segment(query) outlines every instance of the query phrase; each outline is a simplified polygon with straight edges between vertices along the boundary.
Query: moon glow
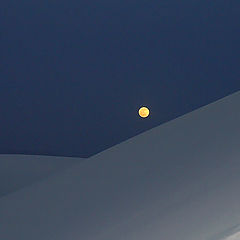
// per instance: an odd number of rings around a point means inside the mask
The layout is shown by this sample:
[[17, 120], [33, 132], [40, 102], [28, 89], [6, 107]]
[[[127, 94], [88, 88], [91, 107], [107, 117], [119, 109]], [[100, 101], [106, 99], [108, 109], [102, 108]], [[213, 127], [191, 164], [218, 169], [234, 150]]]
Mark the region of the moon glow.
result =
[[139, 110], [139, 116], [143, 118], [145, 118], [149, 116], [150, 112], [148, 108], [146, 107], [141, 107]]

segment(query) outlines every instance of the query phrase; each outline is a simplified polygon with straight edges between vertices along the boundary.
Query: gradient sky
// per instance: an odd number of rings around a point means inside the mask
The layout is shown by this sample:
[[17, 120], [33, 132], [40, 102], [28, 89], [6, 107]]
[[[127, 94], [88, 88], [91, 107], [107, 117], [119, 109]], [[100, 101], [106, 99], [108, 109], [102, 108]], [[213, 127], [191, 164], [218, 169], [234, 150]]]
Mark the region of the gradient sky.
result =
[[[146, 0], [98, 1], [62, 1], [2, 0], [0, 12], [0, 66], [0, 153], [18, 153], [88, 157], [122, 141], [239, 90], [240, 63], [240, 52], [239, 48], [240, 36], [239, 28], [240, 24], [240, 2], [235, 0], [222, 1], [190, 0], [179, 1], [175, 0], [161, 1]], [[140, 119], [137, 114], [138, 108], [143, 105], [149, 106], [152, 115], [147, 119]]]

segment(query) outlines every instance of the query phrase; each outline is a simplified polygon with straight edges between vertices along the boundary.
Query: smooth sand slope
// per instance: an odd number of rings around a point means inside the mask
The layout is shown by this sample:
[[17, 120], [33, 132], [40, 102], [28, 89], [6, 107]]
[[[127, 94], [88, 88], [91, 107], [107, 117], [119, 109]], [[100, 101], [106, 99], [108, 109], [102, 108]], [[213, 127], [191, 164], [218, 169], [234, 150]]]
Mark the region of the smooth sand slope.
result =
[[67, 168], [72, 167], [70, 166], [85, 160], [80, 158], [58, 157], [49, 156], [29, 155], [23, 155], [15, 154], [17, 155], [9, 154], [0, 154], [0, 197], [4, 196], [15, 191], [41, 180]]
[[213, 240], [221, 239], [233, 229], [240, 224], [240, 149], [239, 145], [240, 133], [240, 92], [146, 132], [75, 165], [69, 169], [46, 180], [35, 184], [0, 199], [0, 239], [11, 240], [117, 240]]

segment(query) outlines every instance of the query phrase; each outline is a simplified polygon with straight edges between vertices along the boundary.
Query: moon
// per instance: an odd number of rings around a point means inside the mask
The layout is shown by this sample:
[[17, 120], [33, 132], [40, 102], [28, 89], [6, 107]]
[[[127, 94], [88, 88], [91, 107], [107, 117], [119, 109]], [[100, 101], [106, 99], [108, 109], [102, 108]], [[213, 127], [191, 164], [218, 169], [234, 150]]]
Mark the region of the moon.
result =
[[145, 118], [149, 116], [150, 112], [148, 108], [146, 107], [141, 107], [139, 110], [139, 116], [143, 118]]

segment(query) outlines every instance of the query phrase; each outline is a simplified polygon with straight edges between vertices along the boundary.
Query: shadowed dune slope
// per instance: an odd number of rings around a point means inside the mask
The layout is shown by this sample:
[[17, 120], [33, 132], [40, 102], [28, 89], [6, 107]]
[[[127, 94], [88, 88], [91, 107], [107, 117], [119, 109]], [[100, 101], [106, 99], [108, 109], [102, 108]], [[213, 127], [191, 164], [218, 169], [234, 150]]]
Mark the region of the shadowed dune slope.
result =
[[58, 172], [63, 170], [71, 166], [84, 160], [79, 158], [58, 157], [48, 156], [26, 155], [22, 155], [2, 154], [0, 157], [0, 197], [4, 196], [15, 191], [20, 189], [23, 187], [30, 185], [51, 175]]

